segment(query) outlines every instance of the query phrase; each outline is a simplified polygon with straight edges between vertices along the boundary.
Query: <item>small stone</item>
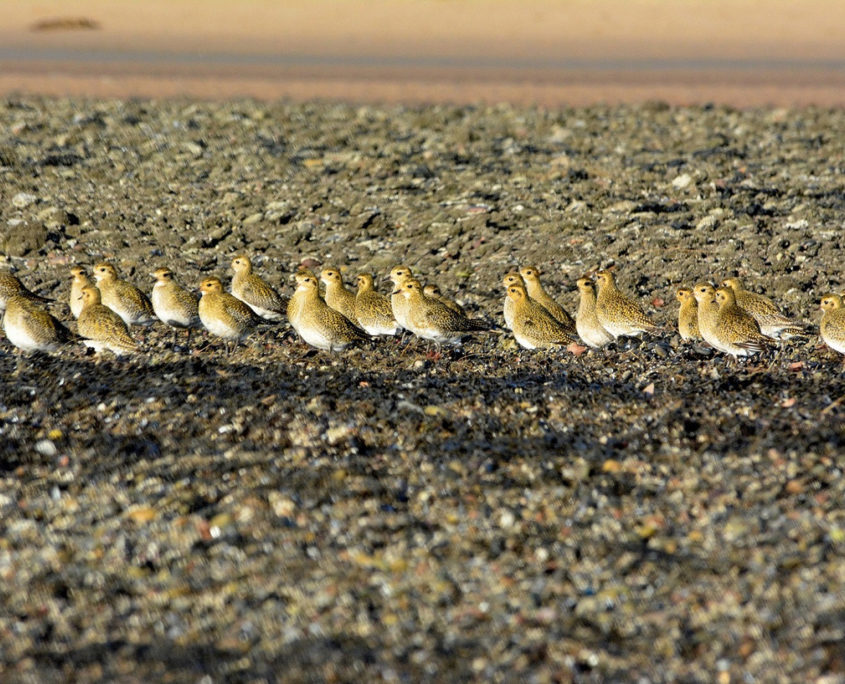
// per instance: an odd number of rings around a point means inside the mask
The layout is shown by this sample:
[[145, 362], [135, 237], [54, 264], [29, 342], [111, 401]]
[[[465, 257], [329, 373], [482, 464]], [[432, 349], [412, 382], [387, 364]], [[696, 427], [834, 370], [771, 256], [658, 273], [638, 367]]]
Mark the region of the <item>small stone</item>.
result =
[[51, 458], [57, 455], [58, 451], [53, 441], [49, 439], [44, 439], [37, 441], [34, 447], [35, 451], [39, 454], [46, 457]]
[[677, 189], [684, 189], [688, 187], [692, 182], [692, 178], [689, 174], [685, 173], [674, 178], [672, 182], [672, 186]]
[[268, 494], [268, 501], [276, 516], [282, 518], [291, 518], [296, 509], [296, 504], [291, 498], [275, 491]]
[[326, 440], [329, 445], [335, 445], [342, 442], [347, 441], [352, 429], [346, 425], [332, 427], [326, 430], [325, 437]]
[[11, 202], [14, 207], [20, 209], [26, 208], [37, 201], [38, 197], [30, 193], [20, 192], [13, 196]]
[[718, 218], [713, 215], [708, 215], [699, 220], [696, 225], [696, 230], [712, 230], [717, 226], [718, 222]]
[[508, 529], [514, 526], [516, 519], [513, 513], [509, 510], [504, 510], [499, 517], [499, 526], [504, 529]]
[[154, 520], [157, 516], [155, 509], [148, 506], [140, 506], [132, 508], [127, 514], [127, 517], [131, 520], [137, 523], [146, 523]]

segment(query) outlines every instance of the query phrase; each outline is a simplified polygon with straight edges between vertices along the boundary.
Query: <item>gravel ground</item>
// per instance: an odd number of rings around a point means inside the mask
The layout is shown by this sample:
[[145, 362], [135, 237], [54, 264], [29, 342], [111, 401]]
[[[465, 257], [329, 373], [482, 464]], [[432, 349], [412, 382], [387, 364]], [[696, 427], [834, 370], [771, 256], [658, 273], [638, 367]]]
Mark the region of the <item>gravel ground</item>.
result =
[[815, 329], [821, 293], [843, 287], [843, 111], [664, 107], [658, 104], [564, 110], [457, 107], [381, 108], [318, 104], [60, 100], [15, 97], [0, 102], [0, 245], [17, 274], [34, 290], [57, 299], [51, 311], [68, 321], [69, 265], [109, 258], [131, 281], [149, 290], [153, 268], [166, 263], [191, 287], [209, 273], [225, 276], [233, 253], [249, 252], [263, 275], [290, 294], [290, 274], [305, 258], [339, 265], [347, 276], [406, 262], [480, 316], [501, 322], [500, 275], [516, 264], [537, 263], [549, 289], [574, 310], [574, 280], [589, 269], [615, 264], [621, 288], [636, 295], [667, 331], [659, 338], [585, 354], [520, 352], [506, 335], [483, 334], [437, 359], [424, 347], [381, 341], [338, 355], [309, 351], [281, 326], [256, 333], [231, 356], [200, 334], [189, 352], [170, 347], [171, 331], [156, 326], [146, 334], [147, 353], [127, 360], [88, 357], [80, 346], [49, 357], [21, 357], [3, 340], [0, 354], [0, 680], [13, 682], [92, 681], [799, 681], [840, 682], [845, 676], [845, 495], [842, 361], [812, 335], [763, 360], [734, 366], [700, 348], [685, 346], [673, 331], [675, 286], [737, 273]]

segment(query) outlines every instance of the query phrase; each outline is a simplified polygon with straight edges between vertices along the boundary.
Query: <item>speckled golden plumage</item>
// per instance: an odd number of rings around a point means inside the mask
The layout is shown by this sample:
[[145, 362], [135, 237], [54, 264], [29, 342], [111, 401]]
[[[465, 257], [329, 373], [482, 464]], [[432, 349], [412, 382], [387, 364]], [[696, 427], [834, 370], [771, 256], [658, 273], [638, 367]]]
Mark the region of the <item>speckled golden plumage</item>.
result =
[[733, 289], [726, 287], [721, 287], [716, 290], [715, 296], [719, 307], [718, 317], [716, 321], [715, 334], [723, 351], [735, 357], [748, 355], [762, 351], [768, 346], [770, 339], [763, 335], [758, 324], [753, 317], [737, 305]]
[[115, 268], [111, 263], [101, 262], [94, 266], [93, 274], [101, 294], [101, 303], [118, 314], [127, 326], [136, 325], [148, 325], [154, 322], [156, 318], [151, 302], [143, 292], [129, 282], [119, 279]]
[[524, 282], [525, 288], [528, 296], [542, 306], [557, 320], [561, 323], [570, 335], [576, 335], [576, 323], [569, 313], [550, 296], [543, 287], [539, 280], [540, 272], [538, 268], [533, 266], [520, 268], [520, 274]]
[[580, 298], [578, 309], [576, 313], [576, 329], [579, 336], [584, 343], [593, 348], [600, 348], [612, 342], [614, 338], [610, 333], [606, 331], [599, 321], [596, 310], [596, 294], [594, 282], [589, 277], [583, 277], [576, 280]]
[[248, 256], [241, 254], [233, 258], [231, 264], [234, 273], [231, 285], [231, 294], [249, 306], [259, 317], [272, 321], [278, 321], [283, 320], [289, 300], [282, 296], [262, 278], [254, 272], [252, 263]]
[[406, 280], [413, 277], [412, 269], [405, 265], [397, 265], [390, 272], [389, 277], [394, 286], [390, 299], [392, 311], [395, 319], [402, 329], [409, 329], [407, 318], [409, 307], [409, 302], [402, 292], [401, 287]]
[[201, 323], [209, 333], [221, 338], [225, 341], [227, 352], [231, 351], [228, 346], [229, 341], [234, 343], [233, 348], [248, 335], [250, 331], [262, 322], [262, 318], [257, 314], [245, 303], [231, 294], [224, 292], [221, 281], [215, 277], [203, 279], [200, 285], [201, 297], [198, 304], [198, 313]]
[[841, 354], [845, 354], [845, 309], [843, 305], [842, 296], [834, 293], [828, 293], [822, 297], [820, 307], [824, 311], [820, 324], [820, 335], [822, 339], [828, 346]]
[[693, 286], [693, 295], [697, 304], [697, 321], [699, 333], [707, 344], [720, 351], [724, 351], [716, 334], [716, 329], [719, 311], [719, 305], [717, 301], [715, 288], [710, 283], [698, 283]]
[[703, 339], [700, 333], [698, 325], [698, 305], [691, 288], [678, 288], [676, 291], [676, 297], [680, 303], [678, 317], [678, 328], [681, 338], [685, 341], [693, 341]]
[[373, 276], [367, 272], [357, 275], [357, 292], [355, 298], [355, 316], [362, 328], [369, 334], [374, 336], [383, 335], [395, 335], [400, 327], [394, 318], [390, 302], [386, 297], [375, 290]]
[[177, 283], [171, 270], [164, 267], [157, 269], [151, 274], [156, 280], [153, 287], [150, 299], [156, 316], [164, 323], [174, 329], [174, 336], [177, 329], [185, 329], [189, 341], [191, 329], [199, 327], [201, 323], [198, 311], [198, 302], [195, 296]]
[[82, 289], [85, 287], [96, 287], [93, 281], [89, 278], [85, 269], [80, 266], [73, 266], [70, 271], [72, 278], [69, 299], [69, 306], [73, 317], [78, 319], [83, 307], [82, 296]]
[[52, 300], [36, 294], [27, 289], [17, 277], [5, 271], [0, 271], [0, 312], [5, 310], [8, 298], [15, 295], [22, 296], [35, 302], [45, 303]]
[[294, 314], [290, 319], [291, 324], [299, 335], [307, 344], [326, 351], [339, 351], [356, 342], [367, 339], [365, 334], [346, 317], [328, 305], [320, 295], [318, 282], [315, 277], [303, 273], [297, 277], [297, 287], [291, 300]]
[[358, 323], [355, 312], [355, 294], [347, 289], [344, 283], [339, 269], [331, 267], [322, 270], [320, 276], [321, 281], [325, 286], [325, 303], [334, 310], [340, 313], [357, 327]]
[[738, 278], [726, 278], [720, 286], [732, 289], [734, 293], [737, 306], [746, 311], [756, 320], [762, 333], [769, 337], [782, 337], [786, 338], [796, 335], [804, 334], [804, 329], [798, 324], [784, 315], [770, 299], [762, 295], [746, 290]]
[[549, 313], [547, 309], [528, 297], [526, 289], [518, 283], [509, 286], [507, 292], [508, 296], [514, 304], [512, 329], [515, 338], [520, 345], [527, 349], [544, 349], [571, 344], [575, 341], [563, 325]]
[[615, 338], [623, 336], [638, 336], [644, 332], [655, 332], [659, 329], [650, 320], [638, 302], [622, 293], [617, 287], [614, 275], [609, 271], [605, 270], [597, 273], [595, 279], [597, 287], [596, 310], [598, 319], [603, 328]]
[[70, 341], [75, 337], [66, 327], [31, 299], [23, 295], [12, 295], [7, 299], [5, 312], [3, 316], [3, 328], [7, 338], [16, 347], [27, 352], [52, 352], [57, 350], [62, 343]]
[[407, 322], [409, 330], [419, 337], [431, 340], [438, 344], [460, 344], [462, 337], [468, 333], [474, 331], [487, 330], [488, 326], [484, 322], [469, 318], [454, 311], [437, 300], [425, 296], [421, 284], [415, 278], [407, 278], [399, 288], [408, 302]]
[[503, 313], [506, 329], [512, 329], [513, 323], [514, 300], [508, 294], [508, 289], [513, 285], [518, 285], [525, 288], [524, 280], [518, 271], [510, 271], [503, 277], [502, 282], [505, 292], [503, 307]]
[[432, 283], [424, 285], [423, 291], [424, 295], [440, 302], [447, 307], [459, 314], [465, 316], [467, 315], [464, 309], [456, 301], [445, 296], [437, 285]]
[[[286, 311], [289, 322], [293, 322], [298, 316], [302, 306], [303, 301], [303, 297], [296, 297], [295, 294], [289, 300]], [[294, 275], [294, 282], [295, 280], [294, 290], [305, 280], [310, 278], [317, 282], [317, 277], [310, 269], [300, 268]]]
[[100, 289], [88, 286], [82, 289], [83, 308], [77, 322], [77, 327], [79, 335], [84, 338], [85, 345], [99, 351], [106, 349], [111, 351], [117, 355], [122, 355], [138, 351], [138, 345], [129, 333], [128, 326], [116, 312], [102, 304]]

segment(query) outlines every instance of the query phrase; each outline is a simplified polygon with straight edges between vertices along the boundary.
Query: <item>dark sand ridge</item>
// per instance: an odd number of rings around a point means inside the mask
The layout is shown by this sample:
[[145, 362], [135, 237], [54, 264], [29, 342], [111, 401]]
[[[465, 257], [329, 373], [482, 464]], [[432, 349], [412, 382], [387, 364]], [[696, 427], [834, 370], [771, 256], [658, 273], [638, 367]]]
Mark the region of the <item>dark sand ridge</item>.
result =
[[[326, 98], [359, 101], [504, 101], [552, 105], [663, 100], [674, 103], [724, 102], [739, 105], [845, 105], [845, 6], [826, 0], [803, 2], [687, 2], [602, 0], [598, 2], [430, 1], [271, 2], [184, 1], [174, 5], [163, 0], [132, 4], [85, 0], [69, 10], [63, 2], [20, 3], [5, 7], [0, 37], [0, 92], [29, 92], [122, 97], [134, 95], [153, 96]], [[61, 19], [86, 20], [94, 29], [76, 28]]]

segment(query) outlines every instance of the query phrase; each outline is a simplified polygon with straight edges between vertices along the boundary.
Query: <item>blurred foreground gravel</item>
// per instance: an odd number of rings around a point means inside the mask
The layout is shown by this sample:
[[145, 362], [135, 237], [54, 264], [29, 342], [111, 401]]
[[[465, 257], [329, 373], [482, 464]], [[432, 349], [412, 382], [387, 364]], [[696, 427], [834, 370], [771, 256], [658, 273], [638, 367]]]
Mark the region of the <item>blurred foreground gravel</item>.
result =
[[[501, 323], [501, 275], [516, 263], [539, 265], [548, 289], [574, 311], [576, 277], [614, 263], [621, 288], [640, 297], [666, 336], [577, 355], [520, 352], [508, 336], [481, 335], [437, 360], [422, 343], [406, 348], [391, 339], [337, 355], [310, 351], [281, 326], [256, 333], [229, 358], [218, 342], [198, 334], [190, 351], [174, 349], [163, 325], [146, 332], [147, 354], [126, 360], [87, 357], [80, 345], [52, 357], [20, 357], [4, 339], [0, 348], [0, 676], [3, 682], [442, 681], [842, 681], [845, 676], [845, 398], [842, 358], [819, 346], [817, 302], [826, 290], [842, 291], [845, 111], [677, 109], [654, 105], [557, 111], [461, 107], [380, 108], [314, 104], [11, 99], [0, 104], [0, 248], [26, 285], [57, 300], [51, 311], [68, 321], [69, 265], [111, 259], [124, 276], [149, 291], [155, 266], [168, 265], [192, 288], [209, 273], [225, 277], [233, 253], [246, 250], [263, 276], [290, 294], [290, 274], [305, 258], [341, 266], [348, 283], [363, 269], [382, 275], [404, 261], [481, 316]], [[676, 286], [737, 273], [812, 327], [814, 334], [763, 360], [733, 366], [674, 335]]]

